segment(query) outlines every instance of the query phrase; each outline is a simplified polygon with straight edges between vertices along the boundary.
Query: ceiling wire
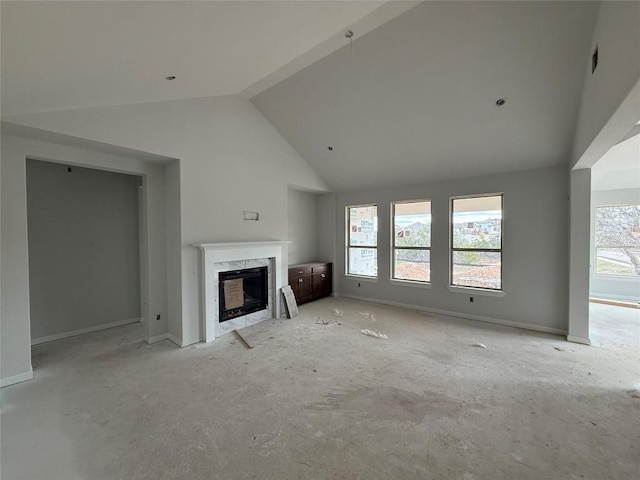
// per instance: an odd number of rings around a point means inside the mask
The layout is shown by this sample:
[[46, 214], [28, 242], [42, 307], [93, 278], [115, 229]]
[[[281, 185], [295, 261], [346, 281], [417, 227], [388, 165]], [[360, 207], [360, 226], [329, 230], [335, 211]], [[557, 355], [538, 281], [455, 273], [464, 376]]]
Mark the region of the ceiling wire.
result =
[[352, 51], [353, 45], [353, 38], [354, 32], [351, 30], [347, 30], [344, 36], [349, 39], [350, 43], [350, 51]]

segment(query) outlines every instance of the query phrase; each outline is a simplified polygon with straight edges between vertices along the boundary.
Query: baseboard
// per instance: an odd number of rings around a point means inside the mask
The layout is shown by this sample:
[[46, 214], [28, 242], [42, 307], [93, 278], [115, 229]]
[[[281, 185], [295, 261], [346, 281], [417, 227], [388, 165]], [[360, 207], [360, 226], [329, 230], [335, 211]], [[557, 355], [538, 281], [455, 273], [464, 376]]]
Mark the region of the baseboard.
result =
[[577, 343], [587, 345], [591, 345], [591, 342], [589, 338], [576, 336], [568, 335], [567, 336], [567, 341], [574, 343]]
[[146, 338], [145, 340], [148, 344], [152, 344], [157, 343], [161, 341], [168, 340], [170, 341], [179, 347], [182, 347], [182, 341], [176, 337], [168, 333], [164, 333], [155, 336]]
[[140, 322], [142, 318], [136, 317], [138, 318], [132, 318], [106, 324], [99, 325], [62, 333], [34, 339], [33, 338], [30, 345], [36, 345], [62, 339], [93, 332]]
[[29, 371], [19, 374], [4, 378], [0, 379], [0, 388], [20, 383], [29, 380], [33, 379], [33, 371], [31, 367], [30, 367]]
[[591, 303], [603, 304], [606, 305], [622, 307], [636, 309], [640, 309], [640, 302], [631, 302], [619, 300], [615, 300], [600, 298], [595, 298], [591, 297], [590, 300]]
[[562, 329], [512, 321], [450, 311], [421, 306], [413, 305], [390, 301], [362, 297], [346, 294], [337, 294], [334, 296], [393, 306], [443, 315], [458, 318], [479, 321], [487, 323], [548, 333], [562, 335], [566, 335], [567, 331]]

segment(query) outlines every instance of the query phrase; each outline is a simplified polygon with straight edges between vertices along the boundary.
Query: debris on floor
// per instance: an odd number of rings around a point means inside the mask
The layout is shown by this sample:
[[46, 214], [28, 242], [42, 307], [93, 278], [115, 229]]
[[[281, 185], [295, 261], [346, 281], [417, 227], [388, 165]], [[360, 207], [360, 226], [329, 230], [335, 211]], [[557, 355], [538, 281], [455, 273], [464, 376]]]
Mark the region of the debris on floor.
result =
[[640, 390], [636, 389], [632, 390], [627, 391], [627, 393], [633, 398], [635, 398], [640, 399]]
[[332, 320], [328, 321], [322, 320], [321, 317], [317, 317], [317, 319], [315, 323], [321, 325], [328, 325], [336, 322], [336, 320]]
[[245, 337], [236, 329], [234, 332], [245, 345], [247, 348], [252, 349], [253, 347], [253, 345], [249, 343]]
[[555, 350], [563, 352], [564, 350], [565, 352], [565, 350], [559, 347], [554, 347]]
[[388, 339], [388, 336], [378, 331], [379, 332], [372, 331], [368, 329], [362, 329], [361, 332], [362, 334], [376, 338], [381, 339]]
[[367, 319], [375, 322], [376, 320], [375, 315], [374, 313], [365, 311], [366, 312], [359, 312], [360, 315]]
[[488, 347], [485, 344], [481, 343], [476, 343], [471, 346], [475, 347], [482, 348], [486, 349]]
[[335, 317], [342, 317], [343, 315], [343, 311], [339, 309], [335, 308], [332, 312]]

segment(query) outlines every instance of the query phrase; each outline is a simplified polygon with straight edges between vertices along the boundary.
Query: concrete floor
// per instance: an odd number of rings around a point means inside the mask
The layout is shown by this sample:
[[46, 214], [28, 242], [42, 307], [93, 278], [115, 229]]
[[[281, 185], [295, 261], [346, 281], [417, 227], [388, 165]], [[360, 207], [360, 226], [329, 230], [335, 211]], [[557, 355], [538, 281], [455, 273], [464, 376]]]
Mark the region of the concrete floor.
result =
[[[167, 341], [152, 346], [145, 345], [140, 325], [127, 326], [33, 347], [35, 380], [2, 389], [2, 479], [129, 479], [434, 479], [487, 480], [568, 479], [637, 479], [640, 466], [640, 400], [627, 392], [638, 387], [640, 311], [593, 304], [594, 345], [590, 347], [565, 342], [562, 337], [330, 297], [304, 306], [296, 320], [266, 321], [246, 331], [255, 348], [249, 351], [233, 334], [219, 339], [215, 343], [179, 349]], [[386, 341], [361, 335], [362, 327], [381, 331], [389, 336]], [[334, 318], [332, 309], [343, 309], [344, 317]], [[358, 313], [374, 312], [375, 320]], [[487, 349], [471, 346], [480, 341]], [[317, 324], [318, 319], [338, 322]]]

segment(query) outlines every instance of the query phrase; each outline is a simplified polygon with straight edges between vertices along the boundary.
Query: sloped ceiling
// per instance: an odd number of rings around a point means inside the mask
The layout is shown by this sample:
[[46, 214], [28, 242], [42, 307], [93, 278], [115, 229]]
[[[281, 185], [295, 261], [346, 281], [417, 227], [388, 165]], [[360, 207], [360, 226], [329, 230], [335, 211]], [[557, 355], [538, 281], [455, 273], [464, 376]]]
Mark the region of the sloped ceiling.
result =
[[[541, 2], [426, 2], [359, 38], [357, 30], [352, 48], [345, 42], [344, 47], [252, 98], [252, 102], [327, 182], [337, 191], [374, 188], [564, 164], [568, 162], [578, 112], [583, 81], [589, 67], [591, 38], [598, 4], [591, 2]], [[506, 98], [505, 106], [495, 106], [498, 98]]]
[[[382, 21], [411, 6], [378, 1], [114, 1], [1, 1], [1, 53], [2, 115], [99, 106], [108, 106], [210, 96], [236, 95], [295, 61], [301, 66], [300, 58], [333, 37], [341, 37], [346, 28], [366, 18], [368, 27], [374, 28], [378, 9], [385, 10]], [[177, 77], [173, 82], [164, 79], [172, 75]]]
[[592, 190], [640, 189], [640, 133], [628, 138], [610, 149], [592, 168]]

